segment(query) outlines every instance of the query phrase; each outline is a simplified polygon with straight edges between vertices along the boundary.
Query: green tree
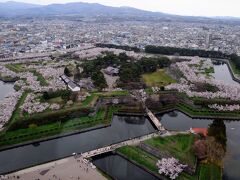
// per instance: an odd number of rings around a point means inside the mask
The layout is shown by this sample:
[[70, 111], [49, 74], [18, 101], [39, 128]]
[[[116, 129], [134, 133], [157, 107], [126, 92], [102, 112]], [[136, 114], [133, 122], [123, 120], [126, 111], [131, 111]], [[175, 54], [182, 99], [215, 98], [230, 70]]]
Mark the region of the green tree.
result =
[[157, 68], [158, 65], [156, 60], [148, 58], [142, 58], [138, 63], [141, 68], [143, 73], [149, 73], [154, 72], [158, 69]]
[[107, 85], [107, 84], [104, 76], [102, 72], [101, 71], [97, 71], [93, 73], [91, 77], [91, 78], [93, 81], [94, 86], [98, 88], [98, 89], [102, 89], [108, 86]]
[[163, 68], [168, 67], [171, 65], [171, 62], [169, 58], [165, 57], [160, 57], [158, 60], [158, 62], [159, 68]]
[[68, 67], [65, 67], [64, 72], [65, 75], [69, 77], [71, 77], [72, 76], [70, 71]]
[[123, 65], [122, 65], [119, 72], [120, 80], [120, 81], [128, 83], [126, 82], [138, 82], [140, 79], [140, 75], [142, 74], [142, 70], [140, 66], [137, 64], [131, 63], [127, 63]]
[[226, 127], [224, 123], [224, 121], [218, 120], [214, 120], [210, 125], [208, 129], [208, 136], [211, 136], [215, 138], [216, 142], [220, 143], [223, 147], [225, 151], [226, 149], [226, 144], [227, 140], [226, 133]]

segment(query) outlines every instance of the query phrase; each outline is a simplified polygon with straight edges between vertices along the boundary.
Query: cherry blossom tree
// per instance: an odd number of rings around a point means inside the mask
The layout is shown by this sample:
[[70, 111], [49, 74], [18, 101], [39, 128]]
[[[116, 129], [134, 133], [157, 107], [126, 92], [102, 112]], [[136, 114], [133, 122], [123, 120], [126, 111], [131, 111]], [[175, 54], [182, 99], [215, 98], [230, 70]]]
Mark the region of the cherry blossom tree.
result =
[[184, 165], [180, 163], [179, 162], [177, 159], [173, 158], [163, 158], [160, 160], [158, 160], [157, 164], [156, 164], [159, 169], [159, 174], [164, 174], [166, 176], [170, 177], [170, 179], [176, 179], [179, 175], [184, 169], [185, 167], [186, 169], [187, 165]]

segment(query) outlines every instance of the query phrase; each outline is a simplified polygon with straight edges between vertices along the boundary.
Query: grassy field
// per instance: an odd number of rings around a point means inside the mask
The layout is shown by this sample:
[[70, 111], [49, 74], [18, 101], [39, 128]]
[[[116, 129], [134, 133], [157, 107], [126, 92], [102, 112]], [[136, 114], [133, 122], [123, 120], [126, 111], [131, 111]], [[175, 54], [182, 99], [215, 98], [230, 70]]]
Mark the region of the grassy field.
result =
[[200, 164], [199, 176], [199, 180], [220, 180], [222, 179], [221, 175], [221, 171], [220, 167], [217, 166], [213, 164]]
[[116, 107], [110, 107], [106, 109], [101, 109], [97, 112], [95, 116], [91, 117], [92, 116], [87, 116], [76, 118], [71, 119], [64, 123], [58, 122], [53, 123], [40, 126], [33, 124], [28, 128], [24, 129], [21, 129], [13, 131], [9, 131], [5, 132], [0, 135], [0, 146], [12, 145], [15, 144], [20, 143], [31, 140], [36, 140], [40, 138], [45, 138], [49, 136], [70, 132], [77, 130], [81, 130], [99, 125], [107, 125], [111, 122], [113, 113], [119, 109]]
[[177, 108], [182, 111], [190, 115], [195, 116], [205, 116], [213, 118], [218, 117], [227, 117], [240, 118], [240, 111], [232, 112], [223, 112], [215, 111], [211, 109], [202, 108], [200, 109], [193, 108], [193, 107], [186, 104], [180, 103], [178, 105], [177, 103]]
[[11, 126], [11, 124], [15, 123], [20, 117], [20, 113], [21, 111], [20, 106], [22, 106], [28, 94], [28, 92], [23, 92], [23, 93], [16, 106], [15, 111], [14, 111], [10, 120], [8, 124], [7, 123], [7, 127]]
[[34, 71], [31, 72], [35, 75], [33, 76], [36, 76], [38, 81], [39, 81], [41, 86], [48, 86], [48, 83], [42, 75], [42, 74], [34, 70]]
[[[118, 149], [116, 151], [125, 156], [130, 160], [139, 165], [147, 169], [153, 173], [156, 174], [158, 174], [158, 170], [156, 164], [158, 159], [146, 152], [137, 147], [131, 146], [126, 146]], [[198, 174], [192, 176], [184, 172], [183, 171], [177, 179], [180, 180], [197, 180]]]
[[64, 104], [64, 99], [63, 101], [62, 97], [55, 97], [57, 98], [52, 98], [48, 100], [45, 101], [52, 104], [53, 103], [61, 104]]
[[97, 119], [91, 120], [90, 120], [85, 117], [84, 117], [80, 119], [70, 120], [66, 123], [62, 123], [62, 124], [59, 122], [41, 126], [36, 126], [33, 128], [31, 127], [27, 129], [22, 129], [14, 131], [9, 131], [0, 137], [0, 146], [11, 145], [24, 142], [30, 140], [36, 140], [40, 138], [44, 138], [49, 136], [58, 134], [63, 133], [70, 132], [75, 130], [79, 130], [95, 126], [101, 124], [102, 124], [102, 120]]
[[94, 94], [92, 94], [86, 98], [81, 104], [82, 107], [93, 107], [96, 102], [97, 102], [98, 98], [98, 96]]
[[238, 69], [237, 68], [235, 64], [231, 61], [229, 61], [230, 66], [231, 66], [234, 73], [240, 75], [240, 70]]
[[[132, 161], [140, 166], [145, 168], [155, 174], [158, 174], [158, 170], [156, 166], [157, 158], [135, 146], [126, 146], [121, 148], [117, 149], [117, 152], [123, 155]], [[221, 169], [217, 166], [213, 164], [206, 164], [200, 163], [197, 168], [196, 173], [193, 175], [187, 174], [186, 172], [182, 172], [177, 179], [178, 180], [220, 180], [221, 178]], [[187, 143], [181, 143], [183, 144], [182, 148], [185, 149]], [[187, 151], [184, 156], [188, 156]], [[165, 144], [166, 147], [169, 144]]]
[[208, 69], [205, 69], [205, 72], [206, 76], [212, 76], [210, 75], [214, 73], [214, 68], [212, 67]]
[[181, 162], [186, 163], [189, 165], [194, 166], [195, 164], [195, 158], [194, 154], [192, 150], [192, 145], [194, 144], [195, 136], [193, 135], [175, 135], [177, 136], [163, 137], [165, 138], [159, 137], [150, 139], [145, 141], [144, 143], [156, 148], [160, 151], [170, 155], [180, 160]]
[[92, 94], [102, 97], [109, 97], [124, 96], [129, 95], [129, 92], [127, 91], [113, 91], [111, 92], [95, 92]]
[[164, 69], [161, 69], [153, 73], [147, 74], [142, 75], [142, 77], [145, 83], [149, 86], [163, 86], [173, 83], [177, 82], [168, 75], [166, 73]]
[[156, 158], [144, 151], [137, 147], [133, 146], [124, 146], [126, 147], [119, 148], [117, 151], [122, 154], [129, 158], [129, 159], [142, 166], [143, 166], [148, 169], [154, 173], [158, 173], [158, 170], [156, 166], [157, 160], [157, 158]]
[[[21, 109], [19, 108], [23, 103], [28, 93], [24, 92], [18, 103], [9, 123], [7, 127], [11, 130], [17, 130], [17, 126], [21, 127], [22, 128], [26, 128], [27, 121], [29, 121], [28, 125], [29, 124], [32, 123], [40, 125], [44, 125], [49, 123], [53, 123], [58, 121], [57, 119], [55, 120], [53, 119], [48, 121], [44, 121], [44, 123], [37, 123], [42, 119], [52, 119], [48, 117], [53, 117], [57, 118], [58, 116], [61, 117], [65, 116], [65, 115], [70, 113], [77, 112], [77, 113], [81, 112], [84, 114], [88, 113], [92, 111], [92, 107], [96, 104], [96, 102], [99, 97], [99, 95], [93, 94], [86, 99], [85, 101], [76, 103], [70, 106], [64, 105], [64, 101], [61, 97], [58, 97], [50, 99], [45, 102], [52, 103], [57, 103], [65, 106], [61, 109], [54, 111], [52, 111], [48, 110], [41, 113], [31, 115], [25, 114], [21, 115]], [[114, 112], [119, 110], [119, 107], [114, 108], [110, 107], [112, 108], [107, 108], [106, 111]], [[22, 127], [21, 124], [26, 124]]]
[[5, 66], [5, 67], [12, 71], [17, 73], [25, 71], [25, 70], [22, 65], [23, 64], [8, 64], [6, 65]]

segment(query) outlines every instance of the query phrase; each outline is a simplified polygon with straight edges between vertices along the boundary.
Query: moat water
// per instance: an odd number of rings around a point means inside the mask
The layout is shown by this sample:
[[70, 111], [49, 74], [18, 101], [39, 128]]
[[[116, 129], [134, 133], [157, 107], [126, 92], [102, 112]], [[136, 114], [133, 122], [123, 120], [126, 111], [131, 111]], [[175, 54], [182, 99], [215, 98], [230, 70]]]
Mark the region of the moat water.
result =
[[13, 86], [13, 84], [11, 83], [5, 83], [2, 81], [0, 81], [0, 103], [2, 101], [7, 94], [14, 91]]
[[118, 180], [128, 180], [126, 179], [133, 180], [153, 180], [157, 179], [157, 178], [139, 167], [130, 162], [122, 157], [118, 155], [110, 154], [103, 154], [105, 155], [98, 156], [93, 158], [93, 163], [100, 169], [113, 177]]
[[51, 140], [45, 141], [38, 144], [33, 144], [22, 146], [17, 148], [9, 149], [4, 151], [0, 151], [0, 174], [21, 169], [39, 164], [69, 156], [74, 152], [78, 153], [85, 152], [92, 150], [115, 143], [117, 143], [128, 139], [145, 135], [156, 131], [150, 121], [144, 117], [136, 117], [118, 116], [114, 116], [111, 126], [104, 128], [94, 130], [73, 135]]
[[218, 62], [217, 65], [215, 62], [214, 67], [214, 73], [212, 75], [216, 80], [220, 80], [228, 84], [232, 84], [239, 85], [239, 83], [235, 81], [234, 81], [229, 71], [227, 64], [225, 63]]

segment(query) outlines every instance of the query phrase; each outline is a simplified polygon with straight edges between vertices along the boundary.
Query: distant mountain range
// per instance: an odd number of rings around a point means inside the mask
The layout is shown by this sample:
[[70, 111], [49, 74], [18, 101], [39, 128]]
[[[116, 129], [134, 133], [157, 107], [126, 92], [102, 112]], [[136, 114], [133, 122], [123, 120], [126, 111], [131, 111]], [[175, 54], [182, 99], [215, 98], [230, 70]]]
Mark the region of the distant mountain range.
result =
[[62, 15], [70, 15], [93, 16], [146, 16], [155, 16], [164, 15], [163, 13], [159, 13], [141, 10], [135, 8], [127, 7], [115, 7], [105, 6], [100, 4], [94, 3], [86, 3], [80, 2], [74, 3], [60, 4], [40, 5], [23, 3], [11, 1], [3, 3], [0, 3], [0, 16], [5, 17], [28, 16], [39, 16]]
[[9, 1], [4, 3], [0, 3], [0, 18], [17, 17], [37, 17], [60, 16], [66, 16], [75, 15], [88, 17], [105, 16], [110, 17], [114, 16], [123, 17], [141, 17], [148, 18], [148, 21], [152, 17], [160, 18], [164, 18], [166, 20], [172, 19], [176, 19], [182, 21], [210, 21], [214, 19], [228, 20], [232, 20], [237, 21], [240, 23], [239, 18], [223, 17], [208, 18], [202, 17], [180, 16], [167, 14], [159, 12], [154, 12], [142, 10], [130, 7], [115, 7], [107, 6], [96, 3], [87, 3], [79, 2], [75, 3], [59, 4], [41, 5], [24, 3], [12, 1]]

